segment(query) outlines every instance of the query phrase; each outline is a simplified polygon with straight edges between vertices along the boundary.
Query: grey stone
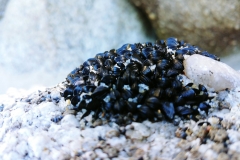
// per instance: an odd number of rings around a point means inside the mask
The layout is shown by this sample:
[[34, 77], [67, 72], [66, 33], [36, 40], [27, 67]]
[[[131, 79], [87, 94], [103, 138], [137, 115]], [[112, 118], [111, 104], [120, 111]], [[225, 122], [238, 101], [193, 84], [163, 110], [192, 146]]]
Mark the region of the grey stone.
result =
[[171, 1], [161, 0], [131, 0], [135, 5], [145, 12], [156, 32], [158, 36], [162, 39], [173, 36], [192, 44], [192, 45], [196, 45], [206, 50], [215, 54], [222, 55], [226, 55], [236, 51], [240, 46], [240, 1], [238, 0], [227, 1], [223, 0], [210, 1], [206, 0], [197, 1], [187, 0], [175, 0]]

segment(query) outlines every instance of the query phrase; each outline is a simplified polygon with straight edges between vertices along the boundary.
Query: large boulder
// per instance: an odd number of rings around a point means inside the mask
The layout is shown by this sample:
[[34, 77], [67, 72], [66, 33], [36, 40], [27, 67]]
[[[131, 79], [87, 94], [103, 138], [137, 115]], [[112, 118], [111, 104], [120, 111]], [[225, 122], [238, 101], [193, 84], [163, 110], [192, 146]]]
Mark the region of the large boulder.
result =
[[130, 1], [146, 13], [152, 25], [155, 29], [157, 35], [162, 39], [169, 37], [176, 37], [190, 43], [198, 46], [206, 50], [215, 54], [222, 55], [226, 55], [233, 52], [237, 52], [237, 49], [240, 48], [240, 1], [238, 0], [224, 1], [226, 0], [211, 0], [213, 1], [205, 0], [198, 1], [190, 0], [174, 0], [170, 1], [164, 0], [132, 0]]
[[0, 11], [5, 11], [4, 15], [0, 21], [0, 51], [1, 55], [0, 62], [0, 72], [5, 74], [5, 78], [1, 80], [3, 85], [0, 90], [10, 86], [19, 87], [24, 87], [32, 84], [53, 85], [64, 79], [69, 72], [80, 65], [86, 59], [92, 57], [96, 54], [113, 48], [117, 48], [126, 43], [142, 42], [155, 40], [152, 30], [146, 28], [136, 8], [130, 4], [127, 0], [118, 0], [114, 1], [108, 0], [95, 0], [91, 1], [85, 0], [78, 1], [78, 0], [23, 0], [9, 0], [6, 8]]

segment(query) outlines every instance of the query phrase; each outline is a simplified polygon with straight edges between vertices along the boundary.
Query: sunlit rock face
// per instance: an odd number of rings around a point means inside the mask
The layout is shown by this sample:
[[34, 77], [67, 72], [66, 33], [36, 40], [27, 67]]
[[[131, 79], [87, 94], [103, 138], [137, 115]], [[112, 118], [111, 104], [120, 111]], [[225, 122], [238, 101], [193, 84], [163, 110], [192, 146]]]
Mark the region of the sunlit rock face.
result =
[[237, 88], [235, 87], [240, 86], [240, 73], [236, 71], [227, 65], [223, 63], [201, 55], [194, 54], [194, 55], [186, 57], [185, 56], [184, 65], [184, 71], [186, 76], [191, 79], [197, 83], [203, 84], [215, 89], [217, 91], [223, 90], [227, 88], [232, 89]]

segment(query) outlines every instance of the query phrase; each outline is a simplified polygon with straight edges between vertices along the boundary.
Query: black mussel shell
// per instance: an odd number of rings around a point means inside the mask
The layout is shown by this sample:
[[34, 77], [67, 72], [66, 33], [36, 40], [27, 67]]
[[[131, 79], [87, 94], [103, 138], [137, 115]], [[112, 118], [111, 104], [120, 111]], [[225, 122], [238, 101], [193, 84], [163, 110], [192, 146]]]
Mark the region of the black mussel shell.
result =
[[200, 106], [198, 106], [201, 111], [205, 111], [206, 114], [208, 114], [208, 110], [212, 107], [210, 105], [205, 102], [203, 102], [198, 105]]
[[158, 87], [165, 88], [169, 87], [171, 84], [171, 80], [169, 78], [165, 77], [161, 77], [157, 79], [157, 83]]
[[193, 98], [197, 95], [196, 94], [194, 90], [190, 88], [191, 89], [185, 90], [187, 91], [182, 92], [181, 96], [186, 99], [190, 100], [195, 99]]
[[165, 70], [169, 68], [170, 66], [170, 61], [166, 59], [162, 59], [158, 61], [156, 66], [158, 70], [161, 70], [159, 71], [164, 70]]
[[184, 116], [192, 114], [194, 111], [190, 108], [182, 106], [177, 106], [176, 109], [176, 111], [179, 115]]
[[172, 49], [176, 50], [179, 44], [176, 38], [172, 37], [171, 37], [167, 39], [166, 42], [167, 46], [171, 49]]
[[161, 99], [162, 99], [165, 93], [165, 90], [161, 88], [157, 87], [158, 88], [154, 88], [150, 90], [149, 96], [153, 96], [158, 98]]
[[70, 99], [73, 95], [73, 89], [69, 88], [67, 88], [63, 93], [63, 97], [66, 99]]
[[149, 58], [153, 55], [151, 55], [153, 50], [152, 47], [147, 47], [142, 50], [142, 54], [141, 54], [143, 57], [143, 59], [151, 59]]
[[96, 88], [91, 95], [91, 97], [98, 99], [100, 99], [100, 100], [104, 98], [104, 96], [105, 98], [109, 91], [109, 88], [104, 86], [100, 86]]
[[154, 114], [153, 110], [148, 107], [149, 106], [143, 105], [139, 105], [138, 108], [138, 112], [141, 118], [145, 120], [145, 119], [152, 118]]
[[76, 105], [80, 102], [80, 97], [81, 96], [78, 95], [74, 96], [71, 100], [71, 104], [75, 106]]
[[171, 102], [165, 101], [167, 102], [163, 102], [161, 106], [161, 111], [163, 111], [163, 112], [166, 116], [168, 119], [172, 120], [174, 118], [175, 112], [174, 104]]
[[145, 104], [151, 108], [151, 109], [156, 110], [160, 109], [161, 105], [161, 104], [158, 98], [154, 97], [149, 97], [145, 102]]

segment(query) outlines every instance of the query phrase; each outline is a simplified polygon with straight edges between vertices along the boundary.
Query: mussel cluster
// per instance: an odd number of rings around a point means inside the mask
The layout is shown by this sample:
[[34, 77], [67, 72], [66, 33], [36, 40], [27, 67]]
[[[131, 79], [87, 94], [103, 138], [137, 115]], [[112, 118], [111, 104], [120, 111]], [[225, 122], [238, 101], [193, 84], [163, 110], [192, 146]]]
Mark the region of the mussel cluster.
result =
[[62, 94], [65, 100], [70, 100], [74, 110], [87, 109], [82, 118], [86, 116], [93, 110], [97, 118], [99, 115], [109, 117], [117, 115], [131, 115], [133, 121], [141, 121], [147, 119], [157, 121], [164, 117], [172, 121], [175, 115], [182, 117], [190, 118], [198, 115], [200, 111], [205, 111], [207, 115], [210, 106], [204, 101], [210, 99], [206, 88], [202, 84], [197, 85], [192, 83], [183, 86], [180, 74], [183, 74], [184, 67], [183, 65], [184, 55], [200, 54], [214, 59], [219, 60], [215, 55], [210, 54], [206, 51], [202, 52], [196, 47], [190, 45], [171, 37], [165, 41], [163, 40], [158, 41], [154, 44], [150, 43], [146, 43], [126, 44], [117, 50], [113, 49], [112, 50], [97, 54], [94, 58], [90, 58], [68, 75], [66, 79], [67, 84], [66, 89]]

